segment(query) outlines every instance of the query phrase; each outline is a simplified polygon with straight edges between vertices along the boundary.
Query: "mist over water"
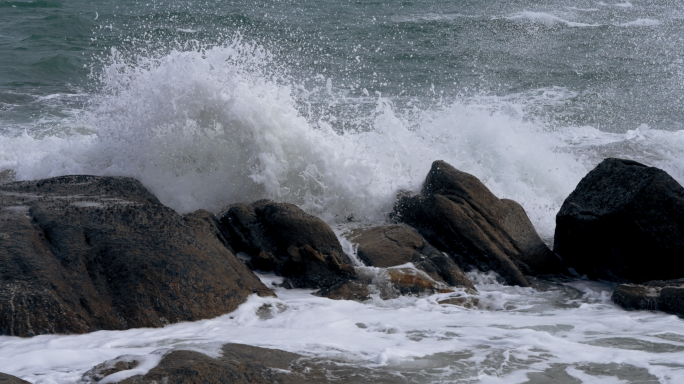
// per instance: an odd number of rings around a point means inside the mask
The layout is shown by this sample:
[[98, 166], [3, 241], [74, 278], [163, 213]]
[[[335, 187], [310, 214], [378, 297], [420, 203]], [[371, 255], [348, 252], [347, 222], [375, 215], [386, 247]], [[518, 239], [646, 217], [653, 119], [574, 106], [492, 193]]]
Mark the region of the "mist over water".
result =
[[[0, 170], [13, 169], [21, 181], [76, 173], [136, 177], [164, 203], [183, 214], [202, 208], [216, 213], [227, 204], [267, 198], [293, 203], [329, 222], [341, 233], [346, 226], [385, 223], [399, 190], [419, 191], [432, 162], [440, 159], [481, 179], [498, 197], [518, 200], [543, 238], [551, 243], [559, 206], [586, 173], [606, 157], [628, 158], [661, 168], [684, 184], [684, 61], [684, 5], [670, 1], [627, 2], [565, 1], [451, 2], [428, 0], [401, 3], [298, 1], [269, 1], [253, 3], [181, 1], [104, 3], [44, 1], [0, 1]], [[28, 340], [0, 337], [0, 370], [38, 383], [75, 382], [90, 366], [122, 354], [153, 354], [158, 348], [232, 341], [283, 349], [323, 359], [337, 359], [381, 382], [540, 382], [585, 383], [680, 382], [683, 370], [677, 359], [684, 347], [683, 321], [660, 313], [626, 313], [609, 302], [611, 286], [578, 281], [580, 289], [542, 293], [497, 284], [492, 278], [475, 275], [483, 304], [474, 310], [437, 306], [438, 297], [408, 298], [359, 304], [310, 297], [309, 292], [278, 290], [279, 300], [253, 298], [236, 312], [235, 318], [169, 326], [160, 330], [136, 330], [79, 336], [41, 336]], [[266, 302], [289, 309], [263, 320], [256, 310]], [[332, 320], [331, 326], [308, 320], [319, 316]]]

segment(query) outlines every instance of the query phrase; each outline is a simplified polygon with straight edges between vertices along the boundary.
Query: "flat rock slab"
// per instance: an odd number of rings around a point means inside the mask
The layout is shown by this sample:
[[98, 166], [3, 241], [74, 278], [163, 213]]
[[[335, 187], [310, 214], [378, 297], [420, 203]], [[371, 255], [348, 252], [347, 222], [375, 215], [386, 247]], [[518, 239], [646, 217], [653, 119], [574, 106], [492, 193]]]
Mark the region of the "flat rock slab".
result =
[[684, 188], [664, 171], [629, 160], [611, 158], [605, 160], [585, 176], [563, 204], [556, 218], [555, 242], [554, 249], [562, 258], [580, 274], [620, 283], [640, 283], [653, 280], [670, 280], [684, 277], [684, 269], [673, 267], [681, 264], [684, 259]]
[[0, 185], [0, 313], [0, 334], [22, 336], [51, 333], [82, 333], [105, 329], [112, 330], [145, 327], [159, 327], [169, 323], [211, 318], [233, 311], [252, 294], [274, 295], [227, 247], [212, 213], [199, 211], [184, 217], [162, 204], [135, 179], [120, 177], [65, 176], [45, 180], [16, 182]]
[[539, 237], [522, 207], [512, 200], [500, 199], [490, 192], [484, 184], [474, 176], [456, 169], [443, 161], [434, 161], [424, 183], [422, 195], [414, 196], [401, 196], [395, 205], [392, 217], [395, 221], [405, 223], [417, 229], [420, 234], [439, 250], [449, 253], [459, 267], [465, 270], [478, 269], [483, 271], [494, 270], [510, 285], [529, 286], [530, 282], [525, 275], [558, 274], [567, 272], [560, 261]]
[[[145, 374], [131, 377], [116, 382], [122, 384], [162, 383], [171, 384], [268, 384], [274, 383], [291, 384], [306, 382], [320, 383], [329, 381], [321, 371], [314, 368], [306, 369], [297, 363], [304, 356], [279, 350], [262, 348], [239, 344], [225, 344], [221, 349], [221, 357], [214, 358], [198, 352], [185, 350], [177, 350], [166, 354], [158, 365]], [[95, 383], [111, 375], [120, 375], [127, 369], [131, 369], [137, 367], [130, 358], [123, 357], [99, 365], [85, 374], [83, 378], [85, 383]], [[129, 365], [119, 364], [126, 361]], [[118, 365], [118, 369], [111, 368]]]
[[679, 279], [675, 280], [665, 281], [660, 280], [648, 282], [640, 285], [634, 284], [621, 284], [616, 287], [611, 297], [613, 302], [628, 310], [655, 310], [673, 314], [678, 316], [684, 318], [684, 279]]

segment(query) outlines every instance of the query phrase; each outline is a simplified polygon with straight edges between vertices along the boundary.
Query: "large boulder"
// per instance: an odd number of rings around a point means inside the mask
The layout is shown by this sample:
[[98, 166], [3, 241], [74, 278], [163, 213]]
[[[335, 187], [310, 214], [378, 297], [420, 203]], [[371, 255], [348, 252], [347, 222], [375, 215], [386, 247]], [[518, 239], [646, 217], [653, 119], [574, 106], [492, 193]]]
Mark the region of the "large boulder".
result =
[[668, 281], [659, 280], [647, 282], [640, 284], [621, 284], [616, 287], [611, 297], [613, 302], [628, 310], [657, 310], [677, 315], [684, 318], [684, 279], [666, 280]]
[[653, 280], [669, 280], [684, 277], [684, 270], [679, 266], [684, 257], [684, 188], [665, 172], [633, 161], [611, 158], [600, 163], [597, 167], [584, 177], [563, 204], [556, 218], [556, 225], [554, 250], [579, 273], [590, 277], [623, 283], [637, 283]]
[[106, 378], [110, 382], [125, 384], [159, 383], [172, 384], [264, 384], [278, 383], [283, 384], [295, 384], [305, 382], [328, 382], [323, 371], [313, 366], [306, 369], [296, 363], [304, 356], [279, 350], [262, 348], [239, 344], [224, 344], [221, 349], [221, 357], [215, 358], [195, 351], [183, 350], [175, 350], [166, 354], [158, 365], [145, 374], [131, 376], [126, 370], [135, 369], [139, 364], [134, 358], [125, 356], [100, 364], [83, 375], [83, 383], [96, 383]]
[[249, 264], [254, 269], [265, 271], [273, 271], [278, 275], [286, 277], [284, 286], [292, 288], [325, 288], [354, 278], [355, 274], [351, 261], [345, 253], [335, 234], [327, 224], [318, 218], [306, 213], [296, 206], [288, 203], [278, 203], [268, 200], [261, 200], [251, 204], [237, 204], [226, 207], [219, 216], [221, 230], [234, 252], [242, 252], [251, 257]]
[[251, 271], [226, 248], [216, 220], [209, 212], [199, 211], [184, 217], [162, 204], [135, 179], [120, 177], [65, 176], [45, 180], [8, 183], [0, 186], [0, 314], [0, 334], [22, 336], [50, 333], [82, 333], [105, 329], [112, 330], [145, 327], [159, 327], [169, 323], [211, 318], [233, 311], [253, 293], [265, 296], [274, 295]]
[[411, 262], [415, 267], [423, 271], [436, 282], [443, 282], [447, 285], [475, 290], [474, 286], [452, 259], [432, 246], [413, 228], [403, 225], [391, 225], [366, 228], [352, 230], [347, 237], [349, 241], [356, 245], [358, 258], [368, 266], [384, 268], [400, 266]]
[[425, 181], [421, 196], [401, 196], [396, 203], [392, 217], [396, 221], [405, 223], [417, 229], [421, 235], [439, 250], [449, 253], [459, 266], [467, 270], [474, 268], [484, 271], [493, 270], [503, 277], [509, 285], [529, 286], [530, 282], [524, 275], [555, 274], [565, 271], [559, 259], [548, 248], [538, 236], [522, 207], [514, 201], [500, 199], [490, 192], [484, 184], [474, 176], [456, 169], [443, 161], [435, 161]]

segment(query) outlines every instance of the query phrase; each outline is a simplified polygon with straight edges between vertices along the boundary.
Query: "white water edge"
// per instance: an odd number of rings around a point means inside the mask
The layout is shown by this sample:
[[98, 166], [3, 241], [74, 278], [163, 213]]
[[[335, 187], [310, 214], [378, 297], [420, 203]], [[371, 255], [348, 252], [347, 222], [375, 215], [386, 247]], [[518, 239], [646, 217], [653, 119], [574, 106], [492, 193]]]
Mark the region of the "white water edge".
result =
[[[123, 331], [102, 331], [81, 335], [46, 335], [30, 338], [0, 337], [0, 371], [20, 377], [33, 383], [78, 383], [83, 373], [99, 363], [127, 354], [145, 362], [148, 370], [170, 349], [191, 349], [217, 357], [222, 343], [239, 343], [294, 352], [352, 370], [363, 368], [368, 381], [407, 383], [678, 383], [684, 382], [684, 321], [675, 316], [649, 311], [626, 312], [609, 301], [612, 285], [582, 280], [569, 283], [567, 289], [544, 292], [498, 284], [493, 274], [470, 273], [479, 293], [480, 301], [477, 308], [471, 309], [436, 303], [450, 295], [465, 295], [461, 292], [420, 297], [408, 296], [386, 301], [376, 298], [366, 302], [338, 301], [313, 296], [311, 290], [274, 288], [279, 298], [251, 297], [234, 312], [209, 320], [175, 324], [157, 329], [134, 329]], [[267, 286], [281, 278], [272, 275], [258, 275]], [[144, 373], [139, 368], [129, 374]]]

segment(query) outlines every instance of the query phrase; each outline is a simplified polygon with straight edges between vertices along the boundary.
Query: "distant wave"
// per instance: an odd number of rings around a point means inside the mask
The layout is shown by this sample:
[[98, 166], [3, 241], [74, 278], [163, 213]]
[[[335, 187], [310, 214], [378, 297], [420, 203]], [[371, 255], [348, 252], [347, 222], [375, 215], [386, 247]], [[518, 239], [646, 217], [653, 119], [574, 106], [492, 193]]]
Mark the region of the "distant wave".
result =
[[402, 16], [394, 18], [395, 22], [414, 22], [447, 21], [451, 21], [460, 18], [467, 18], [478, 17], [473, 15], [455, 14], [445, 14], [429, 13], [417, 15], [407, 16]]
[[618, 25], [620, 26], [633, 27], [654, 26], [658, 26], [662, 23], [658, 20], [652, 19], [638, 19], [633, 21], [621, 24]]
[[576, 11], [591, 12], [599, 11], [599, 9], [597, 8], [583, 8], [571, 7], [567, 7], [567, 9]]
[[514, 20], [518, 20], [527, 21], [535, 23], [543, 24], [547, 26], [551, 26], [560, 24], [565, 25], [571, 27], [596, 27], [600, 25], [596, 24], [589, 24], [569, 21], [547, 13], [542, 12], [538, 12], [524, 11], [525, 12], [520, 12], [507, 17], [505, 19]]

